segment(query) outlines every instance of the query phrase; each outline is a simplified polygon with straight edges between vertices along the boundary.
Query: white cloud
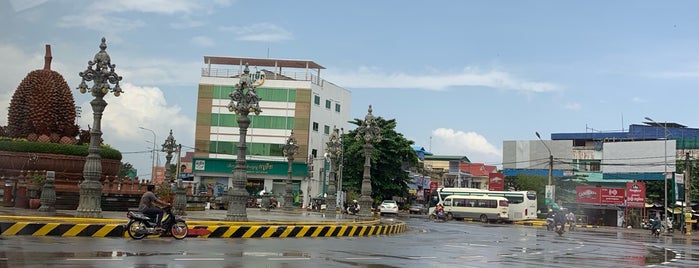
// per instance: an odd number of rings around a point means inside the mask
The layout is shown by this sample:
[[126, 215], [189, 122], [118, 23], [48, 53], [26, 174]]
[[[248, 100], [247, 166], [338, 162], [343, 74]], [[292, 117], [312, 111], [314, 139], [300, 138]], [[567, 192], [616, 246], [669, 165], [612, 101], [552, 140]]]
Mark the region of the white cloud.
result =
[[29, 9], [30, 9], [39, 5], [43, 4], [49, 0], [11, 0], [9, 1], [14, 11], [19, 12]]
[[694, 79], [699, 78], [699, 70], [690, 70], [686, 71], [667, 71], [654, 73], [649, 75], [649, 76], [653, 78], [666, 79]]
[[197, 36], [192, 38], [191, 42], [196, 45], [204, 47], [211, 47], [215, 46], [215, 41], [212, 39], [208, 37], [204, 36]]
[[260, 23], [247, 26], [235, 26], [221, 27], [220, 30], [225, 31], [231, 32], [238, 35], [237, 40], [254, 41], [275, 42], [279, 41], [292, 39], [292, 33], [285, 29], [276, 25], [268, 23]]
[[101, 11], [102, 13], [125, 12], [130, 12], [134, 11], [148, 13], [166, 14], [185, 13], [199, 9], [204, 1], [176, 0], [122, 0], [118, 1], [96, 1], [87, 9]]
[[[111, 94], [104, 97], [108, 104], [103, 114], [101, 128], [105, 142], [117, 150], [124, 152], [122, 161], [131, 163], [137, 169], [143, 178], [149, 178], [151, 162], [150, 153], [145, 151], [152, 149], [153, 135], [150, 131], [139, 129], [143, 127], [152, 130], [156, 136], [156, 149], [160, 150], [170, 130], [173, 129], [173, 136], [178, 141], [194, 141], [194, 120], [181, 114], [181, 107], [167, 103], [162, 90], [157, 87], [142, 87], [127, 83], [120, 85], [124, 91], [118, 98]], [[75, 102], [82, 108], [82, 114], [80, 120], [81, 129], [87, 129], [87, 125], [93, 126], [92, 108], [89, 102], [92, 98], [81, 103]], [[127, 152], [142, 152], [137, 154], [132, 154]], [[188, 142], [182, 144], [191, 146]]]
[[431, 152], [438, 155], [464, 155], [469, 158], [472, 162], [482, 162], [488, 164], [500, 164], [502, 161], [501, 151], [487, 141], [485, 137], [475, 132], [465, 132], [447, 128], [439, 128], [432, 131]]
[[580, 110], [582, 107], [580, 103], [574, 102], [568, 102], [564, 107], [565, 109], [572, 110]]
[[345, 87], [356, 88], [413, 88], [429, 90], [444, 90], [451, 87], [474, 86], [486, 87], [498, 89], [519, 91], [526, 92], [548, 92], [558, 90], [559, 86], [551, 83], [530, 81], [519, 79], [506, 72], [494, 70], [486, 71], [482, 71], [477, 68], [471, 67], [464, 68], [461, 72], [451, 73], [442, 73], [434, 71], [428, 74], [418, 74], [414, 75], [410, 74], [398, 73], [388, 74], [375, 68], [364, 67], [356, 71], [344, 73], [333, 72], [326, 74], [330, 81]]
[[648, 102], [647, 100], [640, 97], [633, 97], [631, 100], [632, 102], [637, 103], [644, 103]]
[[98, 12], [86, 12], [81, 14], [64, 16], [61, 18], [57, 25], [61, 27], [70, 28], [84, 28], [103, 33], [104, 36], [111, 36], [112, 40], [119, 33], [146, 26], [144, 22], [140, 20], [121, 18]]

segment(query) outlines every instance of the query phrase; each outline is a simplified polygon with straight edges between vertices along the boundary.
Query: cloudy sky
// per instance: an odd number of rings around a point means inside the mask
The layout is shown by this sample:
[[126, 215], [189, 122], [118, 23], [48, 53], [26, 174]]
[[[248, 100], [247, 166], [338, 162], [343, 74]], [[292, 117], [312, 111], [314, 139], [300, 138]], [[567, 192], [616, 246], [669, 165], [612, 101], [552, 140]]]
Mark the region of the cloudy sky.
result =
[[[695, 114], [699, 76], [699, 1], [312, 1], [152, 0], [92, 1], [70, 0], [41, 1], [0, 0], [0, 103], [0, 125], [7, 125], [7, 109], [12, 94], [29, 71], [43, 68], [44, 44], [52, 45], [53, 69], [61, 73], [74, 90], [76, 105], [82, 106], [81, 127], [92, 124], [90, 97], [75, 90], [80, 81], [79, 74], [99, 50], [100, 38], [107, 38], [107, 51], [121, 76], [125, 93], [119, 97], [108, 96], [103, 122], [104, 141], [124, 153], [124, 161], [134, 165], [142, 178], [149, 178], [153, 133], [138, 127], [154, 130], [158, 149], [172, 128], [176, 140], [186, 148], [193, 147], [197, 84], [205, 55], [313, 60], [326, 68], [320, 76], [352, 91], [351, 118], [363, 118], [370, 103], [376, 116], [398, 120], [397, 130], [416, 143], [438, 155], [465, 155], [474, 162], [500, 165], [503, 140], [534, 140], [537, 130], [545, 140], [554, 132], [623, 131], [631, 124], [642, 123], [644, 116], [699, 128], [699, 118]], [[165, 162], [162, 152], [159, 157], [161, 164]]]

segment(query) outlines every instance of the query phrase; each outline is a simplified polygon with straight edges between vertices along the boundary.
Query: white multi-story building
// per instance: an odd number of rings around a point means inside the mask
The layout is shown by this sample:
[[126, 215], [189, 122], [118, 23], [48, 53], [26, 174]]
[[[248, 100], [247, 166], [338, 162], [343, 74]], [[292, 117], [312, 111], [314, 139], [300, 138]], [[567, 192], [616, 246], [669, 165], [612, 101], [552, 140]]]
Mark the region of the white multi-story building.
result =
[[[283, 148], [292, 130], [299, 146], [298, 152], [294, 157], [292, 179], [296, 203], [308, 204], [310, 198], [323, 194], [327, 173], [324, 168], [327, 164], [324, 154], [329, 136], [335, 127], [344, 130], [349, 128], [351, 92], [341, 87], [322, 79], [320, 72], [324, 67], [310, 60], [269, 59], [205, 56], [198, 89], [195, 141], [195, 152], [193, 163], [194, 182], [215, 185], [214, 194], [222, 194], [223, 190], [232, 186], [232, 178], [240, 135], [236, 120], [238, 116], [226, 108], [231, 100], [229, 96], [247, 64], [251, 74], [260, 73], [265, 74], [265, 82], [255, 90], [262, 100], [259, 104], [262, 111], [259, 115], [249, 114], [251, 122], [246, 135], [247, 153], [247, 190], [252, 196], [264, 190], [278, 197], [283, 195], [288, 172], [288, 160], [283, 154]], [[309, 175], [308, 161], [310, 157], [315, 171]]]

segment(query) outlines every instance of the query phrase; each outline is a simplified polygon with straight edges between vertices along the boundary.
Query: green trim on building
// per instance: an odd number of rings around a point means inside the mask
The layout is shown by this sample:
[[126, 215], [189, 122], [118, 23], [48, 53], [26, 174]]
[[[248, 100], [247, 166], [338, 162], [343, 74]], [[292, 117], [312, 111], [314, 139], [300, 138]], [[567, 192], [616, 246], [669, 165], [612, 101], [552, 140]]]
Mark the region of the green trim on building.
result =
[[[296, 89], [286, 88], [270, 88], [260, 87], [255, 89], [257, 94], [263, 101], [284, 102], [296, 102], [297, 94]], [[214, 85], [212, 95], [214, 99], [230, 99], [229, 94], [236, 89], [232, 86]]]
[[[246, 144], [247, 150], [246, 154], [249, 155], [274, 156], [283, 156], [283, 150], [284, 144], [255, 143], [247, 142]], [[209, 153], [225, 154], [234, 155], [237, 151], [238, 142], [218, 141], [209, 141]]]
[[[295, 121], [294, 117], [275, 116], [255, 115], [247, 115], [251, 121], [249, 128], [268, 129], [293, 129]], [[238, 115], [234, 114], [211, 114], [210, 126], [234, 127], [238, 127], [237, 121]]]
[[[193, 168], [193, 173], [195, 174], [203, 172], [210, 173], [219, 173], [232, 174], [235, 168], [236, 160], [230, 159], [198, 158], [192, 158]], [[251, 160], [247, 160], [247, 174], [259, 174], [288, 177], [288, 162]], [[308, 168], [306, 163], [300, 162], [292, 162], [292, 177], [308, 177]]]

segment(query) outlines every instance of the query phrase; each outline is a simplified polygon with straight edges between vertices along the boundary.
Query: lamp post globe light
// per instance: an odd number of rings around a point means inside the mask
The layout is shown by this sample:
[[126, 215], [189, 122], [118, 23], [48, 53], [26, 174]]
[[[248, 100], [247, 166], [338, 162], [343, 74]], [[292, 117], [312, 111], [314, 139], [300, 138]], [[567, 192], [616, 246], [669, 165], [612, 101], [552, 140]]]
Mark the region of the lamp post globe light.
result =
[[292, 130], [283, 148], [283, 154], [287, 157], [288, 163], [288, 177], [286, 183], [284, 198], [284, 210], [293, 210], [292, 181], [292, 175], [293, 171], [292, 169], [292, 165], [294, 158], [294, 156], [297, 152], [299, 147], [296, 140], [294, 136], [293, 130]]
[[[82, 80], [78, 87], [79, 91], [84, 94], [89, 90], [94, 99], [90, 103], [93, 110], [93, 126], [90, 132], [90, 143], [88, 149], [88, 155], [85, 162], [83, 172], [84, 181], [79, 185], [79, 203], [76, 215], [77, 217], [98, 218], [102, 218], [101, 201], [101, 196], [103, 187], [100, 181], [102, 174], [102, 169], [100, 151], [101, 135], [101, 118], [107, 103], [103, 98], [107, 93], [111, 92], [117, 97], [123, 92], [119, 85], [122, 77], [116, 74], [114, 70], [116, 66], [111, 63], [110, 57], [106, 51], [106, 38], [101, 38], [100, 51], [94, 56], [94, 60], [88, 62], [87, 70], [79, 73]], [[86, 82], [93, 81], [93, 86], [89, 88]], [[114, 84], [113, 89], [109, 84]]]
[[552, 205], [555, 203], [555, 184], [554, 186], [552, 181], [553, 173], [553, 157], [552, 153], [550, 149], [547, 145], [541, 138], [540, 134], [536, 131], [535, 133], [537, 137], [545, 147], [549, 153], [548, 174], [548, 181], [546, 195], [546, 204], [547, 206]]
[[342, 145], [340, 140], [339, 131], [335, 126], [332, 132], [327, 143], [326, 153], [328, 154], [330, 160], [328, 186], [326, 200], [326, 211], [336, 211], [337, 207], [336, 184], [336, 175], [335, 166], [339, 155], [342, 151]]
[[372, 113], [372, 106], [369, 104], [368, 112], [361, 124], [357, 129], [357, 134], [354, 138], [358, 141], [364, 140], [365, 160], [363, 173], [363, 177], [361, 185], [360, 210], [358, 214], [360, 219], [372, 219], [373, 215], [371, 214], [372, 204], [373, 204], [371, 196], [372, 191], [370, 170], [371, 166], [370, 158], [373, 147], [372, 142], [378, 142], [382, 140], [380, 127], [377, 124]]
[[[171, 161], [173, 152], [179, 152], [178, 147], [175, 140], [171, 128], [169, 135], [162, 146], [162, 151], [166, 153], [166, 178], [171, 181], [174, 179], [172, 175], [176, 172], [171, 168]], [[185, 192], [186, 188], [184, 187], [181, 179], [177, 177], [177, 182], [175, 186], [175, 198], [173, 203], [174, 213], [177, 215], [185, 215], [186, 201], [186, 197]]]
[[[663, 213], [667, 213], [668, 206], [667, 191], [668, 184], [667, 181], [668, 174], [667, 173], [667, 166], [668, 168], [667, 159], [667, 142], [669, 135], [667, 127], [667, 122], [661, 125], [664, 127], [664, 171], [663, 175], [664, 187], [664, 208], [665, 212]], [[652, 119], [648, 117], [643, 118], [651, 122], [656, 125], [660, 125], [662, 124], [658, 123]], [[687, 202], [687, 200], [684, 201]], [[664, 217], [667, 218], [667, 216]], [[666, 215], [668, 214], [663, 214]], [[667, 219], [662, 219], [665, 220]]]
[[246, 63], [243, 74], [241, 74], [239, 82], [234, 86], [235, 90], [228, 95], [232, 99], [228, 105], [228, 110], [238, 115], [237, 120], [239, 128], [239, 140], [237, 148], [238, 149], [235, 168], [233, 173], [232, 182], [232, 189], [228, 190], [229, 203], [226, 218], [229, 221], [247, 221], [246, 204], [248, 196], [245, 186], [247, 182], [246, 143], [246, 133], [251, 121], [248, 117], [248, 113], [261, 114], [261, 109], [258, 103], [262, 100], [256, 93], [255, 88], [264, 84], [264, 77], [259, 72], [254, 77], [250, 75], [248, 64]]

